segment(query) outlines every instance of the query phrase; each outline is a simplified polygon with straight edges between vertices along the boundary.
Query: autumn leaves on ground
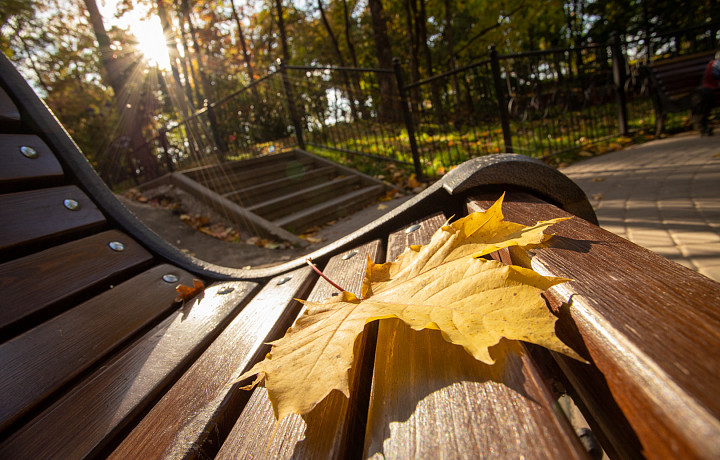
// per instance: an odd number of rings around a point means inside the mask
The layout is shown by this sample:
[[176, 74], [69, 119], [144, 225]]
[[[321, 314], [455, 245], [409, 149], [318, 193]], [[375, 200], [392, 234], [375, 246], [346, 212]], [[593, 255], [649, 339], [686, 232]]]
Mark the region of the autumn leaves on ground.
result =
[[392, 187], [379, 201], [347, 217], [330, 222], [321, 227], [310, 228], [300, 236], [310, 244], [307, 248], [294, 248], [284, 242], [267, 239], [244, 231], [188, 194], [174, 187], [163, 186], [141, 192], [137, 189], [130, 189], [117, 196], [141, 221], [161, 237], [181, 250], [204, 261], [225, 266], [239, 268], [255, 268], [289, 261], [324, 246], [337, 239], [376, 219], [427, 187], [427, 183], [418, 181], [413, 173], [389, 163], [377, 177]]

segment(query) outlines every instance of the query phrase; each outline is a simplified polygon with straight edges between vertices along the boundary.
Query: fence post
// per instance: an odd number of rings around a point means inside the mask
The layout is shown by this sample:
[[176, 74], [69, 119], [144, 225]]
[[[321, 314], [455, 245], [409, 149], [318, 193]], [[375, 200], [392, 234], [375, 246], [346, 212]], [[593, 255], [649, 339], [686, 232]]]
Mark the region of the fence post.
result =
[[405, 89], [399, 58], [395, 57], [393, 59], [393, 67], [396, 79], [404, 120], [409, 140], [410, 147], [413, 159], [414, 168], [416, 177], [419, 179], [423, 178], [423, 169], [421, 164], [415, 136], [414, 124], [409, 107], [409, 103]]
[[167, 138], [167, 132], [165, 128], [159, 130], [159, 135], [161, 147], [163, 153], [163, 157], [166, 163], [169, 172], [174, 172], [174, 168], [173, 164], [172, 159], [169, 152], [169, 144]]
[[285, 92], [288, 103], [288, 107], [294, 128], [299, 149], [305, 150], [306, 148], [303, 136], [302, 125], [298, 115], [292, 90], [287, 74], [285, 60], [280, 60], [280, 70], [282, 77]]
[[506, 153], [513, 153], [512, 141], [510, 123], [507, 104], [506, 104], [498, 56], [498, 54], [494, 44], [489, 46], [489, 50], [491, 61], [491, 67], [498, 106], [503, 134], [505, 149], [504, 149]]
[[618, 123], [619, 133], [623, 136], [628, 136], [627, 103], [625, 90], [626, 76], [625, 62], [619, 37], [615, 32], [610, 39], [614, 82], [616, 95]]

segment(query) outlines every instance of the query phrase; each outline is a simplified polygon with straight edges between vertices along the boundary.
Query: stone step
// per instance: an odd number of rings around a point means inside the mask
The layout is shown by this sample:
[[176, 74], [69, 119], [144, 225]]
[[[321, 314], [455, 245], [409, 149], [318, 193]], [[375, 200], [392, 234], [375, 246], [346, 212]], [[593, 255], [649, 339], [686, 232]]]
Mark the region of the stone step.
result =
[[356, 176], [342, 177], [308, 188], [273, 199], [245, 208], [250, 211], [261, 216], [266, 219], [271, 220], [306, 209], [318, 204], [329, 201], [335, 198], [346, 194], [360, 187], [360, 178]]
[[360, 189], [328, 201], [280, 218], [273, 220], [274, 224], [292, 232], [298, 234], [310, 227], [322, 223], [327, 222], [333, 219], [350, 215], [383, 194], [385, 188], [381, 185], [372, 185]]
[[334, 167], [330, 166], [307, 171], [303, 174], [277, 179], [265, 183], [243, 188], [227, 193], [223, 196], [245, 207], [249, 207], [259, 203], [267, 201], [301, 190], [322, 184], [331, 180], [336, 171]]

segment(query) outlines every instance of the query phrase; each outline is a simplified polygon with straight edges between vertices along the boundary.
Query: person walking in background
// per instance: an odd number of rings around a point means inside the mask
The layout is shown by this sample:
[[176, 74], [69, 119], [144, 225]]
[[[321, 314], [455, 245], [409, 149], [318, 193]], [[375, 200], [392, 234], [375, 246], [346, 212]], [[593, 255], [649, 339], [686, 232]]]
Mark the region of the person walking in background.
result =
[[715, 59], [711, 60], [706, 67], [700, 88], [693, 93], [691, 102], [692, 104], [692, 117], [695, 128], [700, 131], [701, 136], [711, 136], [713, 132], [712, 128], [708, 126], [708, 119], [714, 105], [714, 92], [720, 89], [720, 49], [715, 53]]

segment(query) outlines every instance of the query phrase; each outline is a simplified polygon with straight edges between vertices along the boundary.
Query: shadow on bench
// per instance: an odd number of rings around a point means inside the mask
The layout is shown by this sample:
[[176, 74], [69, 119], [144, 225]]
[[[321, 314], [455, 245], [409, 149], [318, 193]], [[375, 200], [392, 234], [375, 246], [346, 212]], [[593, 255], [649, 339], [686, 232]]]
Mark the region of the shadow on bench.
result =
[[[201, 457], [234, 458], [355, 458], [379, 455], [392, 458], [484, 458], [583, 458], [600, 452], [594, 442], [583, 444], [556, 403], [568, 393], [576, 402], [603, 448], [614, 457], [713, 458], [720, 457], [720, 400], [716, 383], [720, 368], [720, 285], [595, 226], [595, 216], [583, 192], [562, 174], [538, 161], [516, 155], [496, 155], [467, 162], [392, 213], [311, 255], [327, 274], [358, 295], [367, 255], [376, 261], [391, 260], [410, 244], [423, 244], [448, 217], [486, 208], [506, 190], [506, 219], [524, 224], [560, 216], [573, 217], [555, 226], [549, 246], [526, 254], [508, 250], [494, 257], [532, 267], [542, 274], [572, 278], [547, 292], [548, 303], [559, 316], [558, 334], [592, 363], [584, 364], [524, 343], [504, 341], [492, 349], [498, 363], [493, 368], [476, 361], [433, 331], [414, 332], [397, 321], [386, 320], [365, 330], [350, 400], [334, 392], [304, 419], [290, 416], [277, 426], [264, 388], [246, 393], [230, 383], [268, 351], [264, 343], [282, 335], [301, 310], [296, 298], [323, 300], [334, 291], [299, 260], [260, 270], [240, 270], [208, 264], [185, 255], [149, 231], [118, 203], [44, 105], [3, 56], [0, 71], [0, 139], [4, 168], [0, 170], [0, 239], [2, 294], [0, 313], [0, 458], [107, 458]], [[183, 305], [174, 301], [177, 283], [190, 284], [198, 277], [209, 287]]]

